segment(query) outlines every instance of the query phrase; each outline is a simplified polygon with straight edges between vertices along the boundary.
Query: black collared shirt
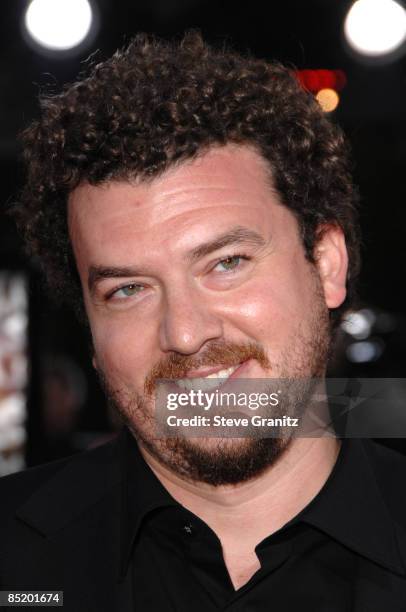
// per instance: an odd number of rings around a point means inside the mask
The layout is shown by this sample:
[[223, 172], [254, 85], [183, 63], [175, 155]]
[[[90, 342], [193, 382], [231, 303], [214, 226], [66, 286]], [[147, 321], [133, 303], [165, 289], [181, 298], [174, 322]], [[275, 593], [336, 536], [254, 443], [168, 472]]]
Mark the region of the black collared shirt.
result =
[[122, 573], [132, 572], [134, 608], [137, 612], [193, 612], [226, 610], [232, 612], [271, 611], [352, 612], [406, 612], [406, 570], [398, 545], [396, 526], [383, 498], [368, 455], [371, 442], [358, 440], [343, 440], [338, 458], [330, 476], [320, 492], [305, 509], [283, 527], [263, 540], [255, 549], [262, 567], [237, 592], [233, 586], [224, 563], [220, 542], [216, 535], [202, 520], [179, 504], [162, 485], [145, 462], [133, 437], [127, 431], [125, 455], [125, 471]]

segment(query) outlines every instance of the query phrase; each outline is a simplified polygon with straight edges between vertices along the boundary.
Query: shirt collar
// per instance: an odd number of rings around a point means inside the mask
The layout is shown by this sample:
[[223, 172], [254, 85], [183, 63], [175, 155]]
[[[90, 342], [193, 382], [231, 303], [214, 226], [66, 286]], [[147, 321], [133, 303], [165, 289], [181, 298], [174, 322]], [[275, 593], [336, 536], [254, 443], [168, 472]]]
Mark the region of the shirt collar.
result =
[[[396, 573], [406, 576], [406, 570], [398, 549], [394, 522], [389, 513], [374, 475], [373, 466], [365, 448], [368, 441], [353, 439], [344, 439], [335, 465], [329, 477], [319, 493], [290, 523], [305, 522], [319, 529], [348, 548], [376, 563]], [[146, 463], [139, 450], [137, 442], [126, 426], [123, 430], [122, 460], [125, 475], [122, 492], [123, 497], [121, 579], [125, 576], [129, 565], [133, 544], [144, 516], [154, 509], [171, 506], [180, 507], [179, 503], [172, 497]]]
[[374, 474], [373, 454], [367, 452], [367, 446], [375, 444], [368, 440], [354, 439], [344, 439], [335, 465], [328, 479], [316, 497], [293, 520], [301, 520], [321, 530], [342, 544], [372, 561], [396, 573], [406, 575], [405, 567], [398, 548], [395, 524], [386, 505]]
[[134, 437], [127, 427], [124, 427], [120, 435], [122, 443], [121, 447], [122, 451], [121, 459], [124, 476], [122, 483], [122, 509], [121, 532], [121, 568], [120, 575], [122, 580], [127, 572], [134, 542], [144, 517], [151, 511], [161, 507], [174, 506], [179, 507], [179, 503], [168, 492], [144, 460]]

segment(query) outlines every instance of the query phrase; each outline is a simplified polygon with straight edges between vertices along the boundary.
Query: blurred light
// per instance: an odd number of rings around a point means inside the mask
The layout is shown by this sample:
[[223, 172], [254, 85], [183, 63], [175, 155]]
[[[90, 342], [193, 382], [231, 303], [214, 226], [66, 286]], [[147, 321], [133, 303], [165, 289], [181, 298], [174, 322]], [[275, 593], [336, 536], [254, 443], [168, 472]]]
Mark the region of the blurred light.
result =
[[14, 447], [19, 447], [25, 443], [26, 439], [26, 435], [25, 428], [21, 426], [17, 426], [6, 430], [0, 430], [0, 451], [6, 451]]
[[14, 338], [23, 336], [26, 332], [28, 322], [26, 314], [23, 312], [15, 312], [6, 317], [2, 325], [2, 331], [8, 336]]
[[89, 35], [93, 17], [92, 10], [88, 0], [32, 0], [26, 11], [24, 23], [28, 33], [35, 42], [46, 49], [57, 51], [69, 50], [79, 45]]
[[347, 314], [340, 327], [348, 334], [359, 340], [366, 339], [370, 335], [372, 326], [376, 319], [376, 317], [372, 310], [366, 308], [359, 311]]
[[393, 0], [357, 0], [349, 10], [344, 23], [344, 34], [350, 47], [362, 55], [372, 57], [388, 54], [394, 51], [406, 40], [406, 12], [402, 6]]
[[0, 398], [0, 431], [9, 428], [19, 425], [25, 420], [25, 396], [21, 393], [13, 393], [15, 394], [10, 394], [3, 398]]
[[375, 361], [380, 357], [383, 351], [383, 344], [377, 341], [359, 341], [361, 342], [356, 342], [349, 345], [346, 350], [346, 355], [349, 360], [354, 363], [364, 363], [368, 362]]
[[27, 345], [28, 337], [28, 286], [26, 277], [22, 273], [2, 270], [0, 274], [0, 476], [10, 473], [16, 469], [22, 469], [24, 465], [25, 422], [27, 417], [25, 388], [27, 383], [28, 373]]
[[307, 69], [296, 71], [297, 78], [304, 88], [313, 93], [317, 93], [319, 90], [328, 88], [333, 89], [336, 91], [341, 91], [345, 86], [347, 81], [345, 73], [341, 70], [330, 70], [322, 69], [314, 70]]
[[338, 93], [333, 89], [329, 88], [325, 88], [318, 91], [316, 95], [316, 99], [317, 99], [323, 111], [327, 113], [333, 111], [337, 108], [340, 99]]

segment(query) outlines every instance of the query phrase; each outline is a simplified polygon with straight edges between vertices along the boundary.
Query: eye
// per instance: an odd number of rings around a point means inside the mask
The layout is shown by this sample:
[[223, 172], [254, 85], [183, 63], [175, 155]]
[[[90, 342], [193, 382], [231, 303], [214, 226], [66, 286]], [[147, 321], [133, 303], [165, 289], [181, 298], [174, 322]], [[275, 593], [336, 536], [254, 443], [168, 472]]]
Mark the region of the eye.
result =
[[134, 284], [129, 284], [119, 288], [113, 291], [108, 297], [110, 299], [118, 299], [123, 300], [123, 299], [132, 297], [140, 293], [144, 290], [144, 287], [141, 285], [133, 283]]
[[226, 257], [217, 263], [214, 269], [218, 268], [220, 266], [223, 268], [218, 271], [231, 272], [240, 267], [243, 260], [247, 262], [250, 258], [244, 255], [240, 254], [235, 255]]

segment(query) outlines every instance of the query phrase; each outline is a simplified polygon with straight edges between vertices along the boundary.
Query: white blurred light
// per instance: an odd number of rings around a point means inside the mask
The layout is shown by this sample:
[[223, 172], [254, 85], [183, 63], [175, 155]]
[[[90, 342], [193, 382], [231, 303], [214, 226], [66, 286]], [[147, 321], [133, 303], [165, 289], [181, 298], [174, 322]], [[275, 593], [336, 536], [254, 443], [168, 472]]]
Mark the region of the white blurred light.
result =
[[351, 7], [346, 17], [344, 25], [344, 33], [348, 43], [355, 51], [365, 56], [374, 57], [391, 53], [397, 49], [406, 40], [406, 11], [402, 6], [393, 0], [357, 0]]
[[17, 424], [17, 425], [23, 423], [26, 415], [25, 410], [26, 406], [25, 401], [25, 396], [21, 393], [14, 393], [0, 399], [0, 430], [12, 427]]
[[71, 49], [79, 45], [89, 33], [92, 23], [92, 10], [88, 0], [32, 0], [26, 11], [25, 18], [25, 27], [29, 34], [35, 42], [49, 50], [62, 51]]
[[26, 440], [26, 432], [24, 427], [20, 426], [18, 426], [5, 430], [0, 430], [0, 451], [7, 451], [11, 448], [20, 446], [24, 444]]
[[356, 363], [364, 363], [374, 361], [378, 359], [381, 355], [383, 351], [383, 347], [380, 343], [373, 341], [362, 341], [353, 343], [347, 347], [346, 352], [347, 357], [351, 362]]
[[366, 338], [370, 335], [373, 324], [375, 323], [376, 317], [372, 310], [366, 308], [355, 312], [348, 313], [341, 324], [341, 328], [348, 334], [357, 339], [361, 340]]
[[28, 321], [25, 312], [18, 311], [9, 315], [3, 322], [2, 328], [2, 332], [9, 337], [13, 338], [17, 341], [21, 339], [25, 339]]

